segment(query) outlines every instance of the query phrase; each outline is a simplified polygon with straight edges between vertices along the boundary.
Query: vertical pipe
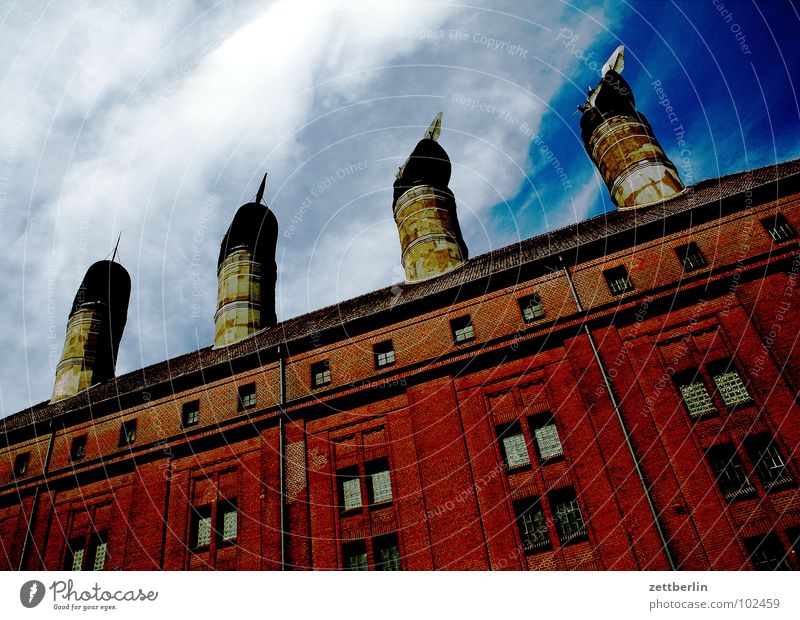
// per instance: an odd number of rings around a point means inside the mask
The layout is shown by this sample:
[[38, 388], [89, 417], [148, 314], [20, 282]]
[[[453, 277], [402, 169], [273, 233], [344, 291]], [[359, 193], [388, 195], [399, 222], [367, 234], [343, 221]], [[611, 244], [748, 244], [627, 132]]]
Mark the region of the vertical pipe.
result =
[[[608, 393], [619, 425], [623, 433], [627, 447], [633, 460], [636, 472], [654, 520], [654, 523], [671, 570], [675, 571], [677, 568], [669, 548], [668, 543], [642, 471], [640, 462], [634, 448], [629, 432], [622, 416], [620, 408], [613, 391], [611, 382], [601, 358], [588, 325], [584, 322], [583, 326], [593, 353], [596, 362], [600, 370], [606, 389]], [[578, 310], [582, 312], [583, 308], [566, 265], [561, 264]]]

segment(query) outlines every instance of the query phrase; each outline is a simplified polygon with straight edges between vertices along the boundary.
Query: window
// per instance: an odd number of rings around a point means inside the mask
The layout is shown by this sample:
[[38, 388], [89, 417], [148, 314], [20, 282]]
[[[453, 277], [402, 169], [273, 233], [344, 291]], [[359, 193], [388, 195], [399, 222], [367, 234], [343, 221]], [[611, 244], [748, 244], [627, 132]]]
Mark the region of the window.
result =
[[608, 286], [612, 294], [616, 295], [633, 290], [633, 287], [629, 279], [627, 269], [623, 265], [604, 271], [603, 273]]
[[550, 548], [551, 544], [545, 516], [539, 498], [533, 498], [515, 503], [515, 510], [517, 517], [517, 523], [525, 552], [539, 551]]
[[553, 509], [553, 516], [560, 541], [562, 545], [586, 537], [587, 533], [582, 515], [574, 489], [568, 487], [550, 493], [550, 504]]
[[375, 552], [376, 570], [387, 571], [398, 571], [402, 570], [400, 553], [396, 534], [390, 534], [374, 539], [373, 546]]
[[530, 457], [524, 436], [518, 422], [515, 422], [498, 428], [498, 436], [502, 449], [505, 466], [509, 469], [526, 466], [530, 464]]
[[107, 551], [107, 532], [100, 532], [92, 535], [74, 538], [68, 542], [64, 564], [64, 570], [73, 571], [92, 570], [97, 571], [104, 570], [108, 554]]
[[209, 547], [211, 542], [212, 530], [212, 506], [210, 504], [199, 507], [193, 508], [192, 513], [192, 531], [191, 535], [192, 547], [195, 549], [203, 549]]
[[450, 321], [453, 338], [456, 344], [469, 341], [474, 340], [474, 330], [470, 315], [467, 315]]
[[369, 483], [370, 504], [374, 504], [392, 501], [392, 495], [391, 480], [388, 462], [385, 458], [366, 465]]
[[137, 422], [135, 418], [122, 423], [120, 428], [119, 443], [119, 447], [131, 445], [136, 441], [136, 434]]
[[750, 538], [745, 541], [745, 545], [749, 554], [749, 558], [756, 571], [780, 571], [789, 570], [786, 560], [786, 551], [775, 533], [771, 533], [762, 537]]
[[745, 439], [745, 447], [749, 457], [765, 488], [770, 489], [783, 487], [793, 484], [794, 480], [774, 440], [770, 435], [765, 433]]
[[238, 535], [238, 512], [235, 500], [222, 499], [218, 503], [218, 525], [217, 529], [220, 533], [222, 542], [225, 543], [235, 541]]
[[539, 293], [534, 293], [534, 294], [523, 298], [518, 301], [524, 322], [529, 323], [533, 322], [545, 316]]
[[395, 364], [395, 352], [393, 348], [393, 344], [391, 340], [388, 340], [377, 344], [373, 346], [374, 362], [376, 369]]
[[675, 251], [686, 272], [692, 271], [706, 266], [706, 261], [698, 245], [694, 242], [688, 242], [690, 243], [675, 248]]
[[713, 380], [716, 386], [718, 392], [726, 407], [730, 407], [751, 402], [751, 398], [743, 381], [741, 376], [730, 361], [729, 362], [717, 365], [715, 369], [711, 370]]
[[357, 469], [353, 468], [339, 473], [340, 485], [340, 504], [344, 512], [354, 510], [362, 507], [361, 484]]
[[761, 220], [762, 225], [774, 242], [779, 243], [795, 238], [797, 235], [782, 213], [778, 212], [774, 217], [769, 217]]
[[87, 440], [87, 435], [81, 435], [73, 438], [70, 451], [70, 457], [71, 461], [77, 461], [83, 459], [85, 455], [85, 451]]
[[558, 458], [563, 457], [563, 449], [555, 422], [551, 416], [532, 418], [530, 422], [532, 432], [535, 442], [537, 451], [540, 461], [545, 461]]
[[697, 369], [693, 369], [676, 375], [675, 380], [685, 406], [691, 419], [697, 419], [705, 415], [716, 412], [716, 408], [713, 403], [711, 396]]
[[329, 359], [311, 364], [311, 380], [312, 388], [315, 388], [330, 384], [331, 380], [330, 366]]
[[13, 478], [21, 477], [25, 475], [27, 471], [29, 462], [30, 454], [29, 452], [25, 452], [17, 455], [14, 462], [12, 473]]
[[[199, 400], [195, 400], [183, 404], [182, 411], [182, 422], [184, 427], [187, 427], [195, 425], [199, 422], [200, 408]], [[256, 403], [253, 399], [253, 405]]]
[[708, 452], [708, 459], [724, 497], [728, 500], [739, 499], [753, 494], [755, 490], [751, 484], [745, 471], [741, 460], [733, 445], [729, 443], [713, 446]]
[[364, 571], [368, 571], [368, 560], [365, 542], [362, 540], [347, 543], [342, 546], [343, 563], [345, 570]]
[[254, 408], [256, 405], [256, 387], [255, 383], [250, 383], [239, 387], [238, 392], [238, 407], [239, 411], [243, 411]]

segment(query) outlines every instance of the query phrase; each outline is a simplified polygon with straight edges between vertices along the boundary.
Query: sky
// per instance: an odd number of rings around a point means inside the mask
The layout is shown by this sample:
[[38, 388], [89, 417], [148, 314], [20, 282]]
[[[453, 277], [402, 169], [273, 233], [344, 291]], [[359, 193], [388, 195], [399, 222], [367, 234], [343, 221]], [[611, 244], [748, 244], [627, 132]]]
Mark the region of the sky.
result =
[[270, 173], [265, 198], [279, 220], [277, 310], [281, 321], [403, 280], [399, 241], [391, 210], [393, 176], [438, 112], [445, 113], [440, 141], [454, 163], [451, 183], [465, 240], [473, 256], [612, 210], [608, 195], [581, 142], [576, 107], [599, 78], [598, 69], [618, 45], [626, 46], [624, 76], [685, 184], [800, 157], [800, 3], [720, 0], [563, 2], [553, 0], [447, 2], [314, 0], [157, 2], [127, 0], [0, 2], [0, 293], [0, 418], [50, 398], [69, 308], [83, 275], [91, 263], [109, 256], [120, 233], [120, 260], [132, 276], [133, 289], [117, 366], [118, 375], [212, 344], [217, 287], [216, 266], [219, 244], [238, 206], [253, 199], [264, 172]]

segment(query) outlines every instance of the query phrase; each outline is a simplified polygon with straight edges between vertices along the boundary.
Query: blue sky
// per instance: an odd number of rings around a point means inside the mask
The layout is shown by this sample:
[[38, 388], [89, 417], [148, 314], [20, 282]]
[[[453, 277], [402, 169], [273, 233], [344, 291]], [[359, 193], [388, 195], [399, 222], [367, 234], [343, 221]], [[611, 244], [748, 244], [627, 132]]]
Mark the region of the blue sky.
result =
[[[798, 8], [789, 2], [481, 2], [468, 6], [445, 2], [314, 0], [172, 3], [86, 1], [0, 4], [0, 112], [6, 120], [0, 133], [0, 255], [0, 341], [6, 362], [0, 368], [0, 416], [49, 398], [70, 302], [87, 266], [107, 255], [122, 230], [121, 260], [133, 277], [133, 292], [118, 364], [120, 374], [211, 344], [216, 296], [216, 258], [220, 241], [238, 205], [253, 198], [264, 170], [271, 174], [266, 196], [280, 223], [278, 313], [282, 320], [402, 280], [399, 243], [391, 212], [391, 186], [395, 172], [437, 112], [445, 112], [441, 142], [455, 164], [452, 183], [466, 240], [473, 256], [613, 208], [579, 138], [577, 107], [597, 78], [590, 61], [601, 63], [619, 43], [627, 46], [624, 74], [665, 149], [688, 183], [800, 156]], [[683, 148], [652, 86], [659, 80], [685, 132]], [[555, 174], [551, 156], [557, 158], [566, 176]]]

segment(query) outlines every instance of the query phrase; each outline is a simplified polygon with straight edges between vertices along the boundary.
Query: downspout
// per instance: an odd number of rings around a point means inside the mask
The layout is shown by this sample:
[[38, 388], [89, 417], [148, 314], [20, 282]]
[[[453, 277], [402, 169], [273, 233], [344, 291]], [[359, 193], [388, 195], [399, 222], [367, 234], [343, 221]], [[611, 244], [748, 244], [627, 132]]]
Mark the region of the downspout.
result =
[[285, 467], [284, 444], [284, 406], [286, 401], [285, 386], [285, 366], [283, 350], [279, 343], [278, 348], [279, 374], [279, 474], [280, 526], [280, 559], [281, 571], [286, 570], [286, 549], [285, 518]]
[[22, 549], [18, 570], [22, 571], [26, 561], [29, 549], [33, 536], [33, 522], [37, 513], [39, 504], [41, 485], [47, 483], [46, 478], [53, 450], [56, 429], [52, 417], [49, 421], [50, 436], [45, 460], [43, 468], [43, 472], [44, 482], [36, 486], [32, 506], [31, 512], [27, 520], [27, 527]]
[[[654, 524], [660, 539], [671, 570], [676, 571], [677, 567], [671, 553], [654, 504], [642, 471], [641, 465], [632, 443], [630, 435], [621, 413], [620, 408], [613, 391], [611, 382], [601, 358], [588, 325], [584, 322], [583, 327], [586, 334], [596, 362], [600, 370], [606, 389], [608, 393], [620, 427], [623, 433], [627, 447], [633, 460], [636, 472], [654, 520]], [[567, 266], [563, 264], [563, 258], [559, 256], [560, 261], [571, 292], [577, 308], [579, 312], [585, 312], [576, 290]]]

